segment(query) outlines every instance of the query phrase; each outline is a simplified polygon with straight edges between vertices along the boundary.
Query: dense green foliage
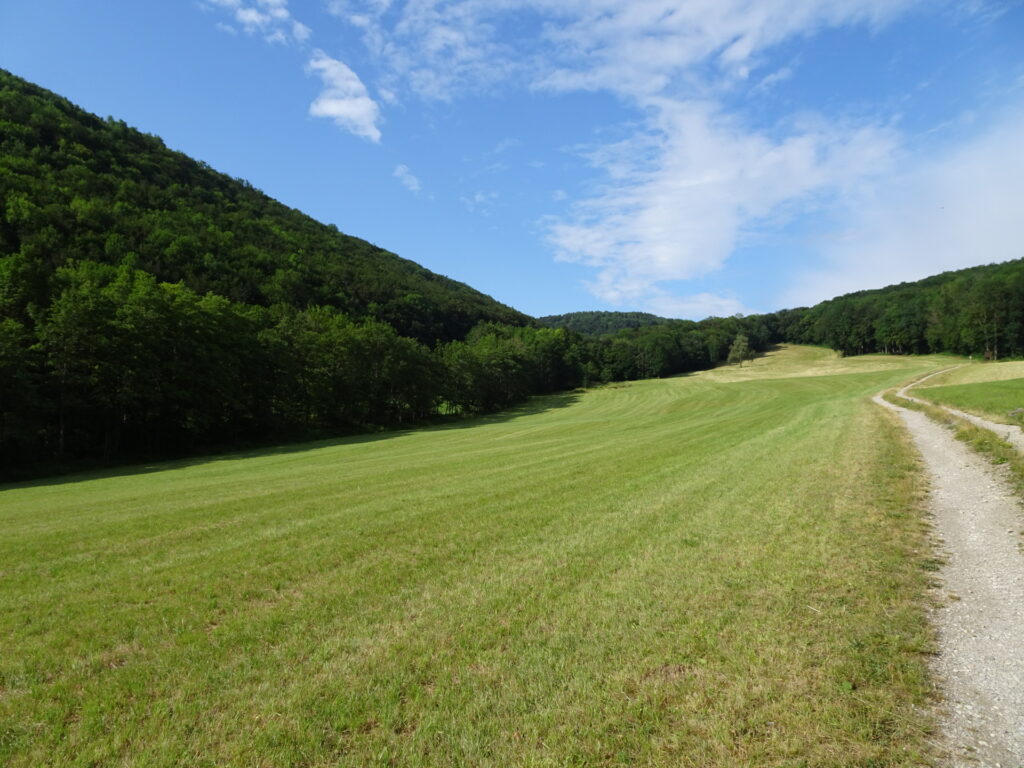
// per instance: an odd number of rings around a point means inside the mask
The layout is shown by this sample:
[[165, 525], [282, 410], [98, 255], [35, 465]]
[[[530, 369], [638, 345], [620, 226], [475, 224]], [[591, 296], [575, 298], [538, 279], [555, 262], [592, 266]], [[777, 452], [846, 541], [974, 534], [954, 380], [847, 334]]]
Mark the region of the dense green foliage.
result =
[[576, 313], [535, 321], [459, 283], [449, 280], [275, 202], [245, 183], [225, 176], [112, 119], [102, 120], [47, 92], [0, 70], [0, 478], [83, 458], [105, 461], [170, 455], [221, 444], [400, 426], [446, 415], [466, 415], [497, 410], [532, 396], [603, 382], [666, 376], [709, 368], [726, 360], [740, 334], [749, 341], [740, 359], [782, 340], [830, 346], [845, 353], [946, 351], [995, 357], [1024, 353], [1024, 261], [948, 274], [911, 284], [845, 296], [816, 306], [755, 317], [710, 318], [699, 322], [667, 319], [641, 313]]
[[583, 311], [557, 315], [539, 317], [537, 322], [545, 327], [564, 328], [588, 336], [598, 336], [617, 332], [621, 330], [638, 328], [672, 322], [668, 319], [647, 313], [638, 312]]
[[130, 264], [164, 282], [179, 282], [200, 295], [211, 292], [235, 302], [252, 305], [330, 306], [355, 318], [387, 322], [400, 333], [429, 344], [462, 337], [481, 320], [524, 323], [527, 317], [460, 283], [447, 279], [361, 240], [343, 234], [273, 200], [241, 180], [233, 179], [164, 146], [160, 139], [129, 128], [121, 120], [101, 120], [57, 96], [0, 70], [0, 253], [7, 269], [22, 278], [22, 295], [5, 299], [44, 307], [53, 292], [47, 282], [55, 269], [81, 259], [113, 265]]
[[823, 302], [810, 309], [785, 310], [764, 318], [776, 337], [790, 342], [826, 345], [845, 354], [879, 352], [899, 354], [948, 353], [983, 356], [987, 359], [1024, 356], [1024, 258], [1004, 263], [948, 272], [919, 281], [854, 293]]
[[763, 325], [734, 319], [690, 323], [675, 321], [589, 341], [567, 328], [533, 327], [527, 317], [476, 292], [277, 203], [240, 180], [231, 179], [114, 120], [100, 120], [55, 95], [0, 70], [0, 476], [14, 476], [33, 466], [84, 458], [111, 460], [167, 455], [218, 444], [405, 425], [439, 415], [487, 412], [536, 395], [595, 382], [659, 376], [705, 368], [721, 361], [741, 327], [762, 349], [769, 339]]

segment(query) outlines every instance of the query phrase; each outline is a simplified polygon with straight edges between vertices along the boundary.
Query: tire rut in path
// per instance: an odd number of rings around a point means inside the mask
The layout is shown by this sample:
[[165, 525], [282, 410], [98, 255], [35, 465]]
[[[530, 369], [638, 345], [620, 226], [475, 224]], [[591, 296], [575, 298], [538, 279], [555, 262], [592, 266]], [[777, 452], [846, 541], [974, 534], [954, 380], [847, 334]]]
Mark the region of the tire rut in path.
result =
[[1024, 554], [1021, 550], [1024, 516], [1018, 499], [994, 467], [921, 412], [896, 407], [876, 395], [875, 402], [900, 414], [927, 468], [930, 482], [929, 507], [947, 560], [939, 574], [943, 583], [941, 604], [933, 615], [940, 649], [933, 666], [945, 695], [941, 737], [951, 766], [1024, 768]]

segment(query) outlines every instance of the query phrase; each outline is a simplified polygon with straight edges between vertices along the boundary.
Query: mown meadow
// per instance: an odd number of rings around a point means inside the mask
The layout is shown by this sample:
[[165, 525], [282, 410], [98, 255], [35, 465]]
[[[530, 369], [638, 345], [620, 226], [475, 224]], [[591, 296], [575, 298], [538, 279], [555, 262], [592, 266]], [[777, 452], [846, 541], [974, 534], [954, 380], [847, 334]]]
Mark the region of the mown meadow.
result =
[[997, 422], [1020, 425], [1024, 420], [1021, 413], [1024, 408], [1024, 362], [1018, 361], [964, 365], [928, 380], [914, 392], [924, 399], [985, 417]]
[[929, 633], [923, 597], [935, 566], [927, 544], [915, 460], [895, 418], [869, 401], [870, 395], [947, 364], [942, 358], [839, 357], [823, 349], [790, 347], [739, 367], [536, 399], [520, 409], [465, 423], [7, 486], [0, 493], [0, 761], [13, 766], [637, 766], [919, 765], [929, 755]]

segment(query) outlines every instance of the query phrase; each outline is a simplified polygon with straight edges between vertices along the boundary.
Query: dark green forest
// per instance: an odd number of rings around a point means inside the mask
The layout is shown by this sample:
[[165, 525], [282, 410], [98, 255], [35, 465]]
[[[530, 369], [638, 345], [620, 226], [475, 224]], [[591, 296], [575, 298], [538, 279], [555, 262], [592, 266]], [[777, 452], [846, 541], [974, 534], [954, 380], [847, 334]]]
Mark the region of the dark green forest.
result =
[[783, 310], [765, 317], [775, 337], [786, 341], [827, 346], [848, 355], [876, 352], [894, 354], [950, 353], [981, 356], [991, 360], [1024, 356], [1024, 258], [1013, 261], [943, 273], [919, 281], [850, 294], [823, 302], [809, 309]]
[[1024, 342], [1024, 261], [973, 269], [767, 315], [683, 321], [636, 313], [579, 313], [536, 321], [466, 286], [314, 220], [114, 119], [101, 119], [0, 69], [0, 478], [10, 479], [90, 464], [175, 456], [216, 448], [407, 426], [499, 410], [529, 397], [610, 381], [665, 376], [709, 368], [725, 361], [738, 335], [746, 336], [752, 354], [782, 341], [829, 345], [843, 353], [947, 351], [992, 356], [1021, 355]]
[[598, 336], [624, 330], [668, 323], [669, 319], [648, 313], [640, 312], [584, 311], [541, 317], [536, 320], [542, 327], [563, 328], [585, 335]]

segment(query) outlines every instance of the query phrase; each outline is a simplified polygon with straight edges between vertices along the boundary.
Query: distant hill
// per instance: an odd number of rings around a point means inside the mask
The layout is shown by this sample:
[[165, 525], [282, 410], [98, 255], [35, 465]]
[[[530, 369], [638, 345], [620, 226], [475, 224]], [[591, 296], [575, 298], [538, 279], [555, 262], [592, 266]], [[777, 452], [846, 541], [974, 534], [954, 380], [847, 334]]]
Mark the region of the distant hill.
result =
[[58, 96], [0, 69], [0, 257], [21, 256], [34, 278], [25, 301], [47, 307], [51, 273], [71, 260], [87, 260], [114, 265], [129, 263], [170, 284], [180, 281], [199, 294], [212, 292], [236, 302], [255, 305], [331, 306], [355, 318], [371, 318], [389, 323], [401, 334], [430, 344], [460, 338], [482, 320], [521, 325], [530, 318], [459, 282], [446, 278], [277, 202], [240, 179], [234, 179], [165, 146], [159, 138], [136, 131], [117, 119], [100, 119]]
[[665, 376], [705, 369], [783, 341], [831, 346], [844, 354], [950, 352], [991, 357], [1024, 356], [1024, 260], [970, 269], [766, 315], [685, 321], [632, 312], [580, 312], [534, 320], [464, 285], [316, 221], [114, 119], [101, 120], [62, 98], [0, 70], [0, 480], [92, 464], [178, 455], [225, 446], [395, 427], [498, 410], [532, 396], [605, 382]]
[[618, 332], [624, 329], [632, 329], [668, 323], [672, 320], [647, 313], [639, 312], [583, 311], [542, 317], [536, 321], [542, 326], [554, 328], [564, 328], [584, 335], [595, 336]]
[[1024, 356], [1024, 258], [1010, 261], [946, 272], [917, 281], [846, 294], [807, 308], [780, 311], [764, 317], [777, 338], [792, 342], [825, 345], [848, 355], [872, 353], [918, 354], [944, 352], [966, 355], [979, 355], [989, 359]]

